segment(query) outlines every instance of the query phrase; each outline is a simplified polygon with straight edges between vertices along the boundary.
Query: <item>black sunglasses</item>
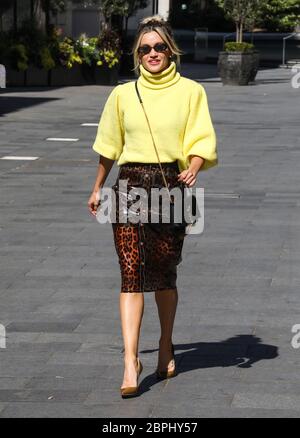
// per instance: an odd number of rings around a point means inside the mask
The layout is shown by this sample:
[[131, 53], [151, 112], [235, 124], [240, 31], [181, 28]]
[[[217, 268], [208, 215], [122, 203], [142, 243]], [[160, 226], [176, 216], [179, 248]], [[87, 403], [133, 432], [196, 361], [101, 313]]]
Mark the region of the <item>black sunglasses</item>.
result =
[[143, 45], [138, 48], [138, 53], [144, 55], [150, 53], [152, 48], [154, 48], [155, 51], [159, 53], [161, 53], [167, 50], [168, 48], [167, 44], [165, 43], [157, 43], [152, 47], [147, 44]]

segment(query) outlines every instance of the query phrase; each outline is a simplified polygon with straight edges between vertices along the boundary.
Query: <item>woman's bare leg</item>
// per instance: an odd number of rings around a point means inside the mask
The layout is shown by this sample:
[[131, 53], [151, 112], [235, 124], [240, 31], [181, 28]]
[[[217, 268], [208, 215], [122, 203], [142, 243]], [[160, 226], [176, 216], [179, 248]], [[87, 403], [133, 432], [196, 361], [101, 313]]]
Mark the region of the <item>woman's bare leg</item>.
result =
[[159, 343], [158, 369], [162, 371], [168, 368], [169, 370], [174, 369], [174, 363], [170, 363], [172, 356], [171, 344], [172, 346], [172, 335], [178, 300], [177, 288], [173, 289], [157, 290], [155, 293], [155, 298], [158, 310], [159, 317], [160, 321], [161, 331], [161, 335]]
[[122, 331], [125, 351], [124, 354], [124, 361], [125, 365], [123, 382], [121, 387], [133, 386], [137, 386], [137, 361], [140, 330], [144, 309], [144, 294], [140, 292], [129, 293], [121, 292], [120, 295], [120, 311]]

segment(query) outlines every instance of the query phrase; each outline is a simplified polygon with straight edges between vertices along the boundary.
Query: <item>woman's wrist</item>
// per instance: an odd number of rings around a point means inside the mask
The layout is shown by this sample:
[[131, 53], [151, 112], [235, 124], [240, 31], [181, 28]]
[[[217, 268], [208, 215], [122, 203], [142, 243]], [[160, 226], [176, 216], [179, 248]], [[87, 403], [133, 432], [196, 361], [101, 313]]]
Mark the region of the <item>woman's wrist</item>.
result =
[[95, 194], [98, 193], [101, 188], [103, 187], [103, 184], [98, 185], [94, 186], [93, 191], [91, 191]]
[[190, 163], [188, 169], [191, 172], [195, 175], [197, 175], [204, 163], [205, 159], [199, 156], [193, 155], [191, 155], [190, 158]]

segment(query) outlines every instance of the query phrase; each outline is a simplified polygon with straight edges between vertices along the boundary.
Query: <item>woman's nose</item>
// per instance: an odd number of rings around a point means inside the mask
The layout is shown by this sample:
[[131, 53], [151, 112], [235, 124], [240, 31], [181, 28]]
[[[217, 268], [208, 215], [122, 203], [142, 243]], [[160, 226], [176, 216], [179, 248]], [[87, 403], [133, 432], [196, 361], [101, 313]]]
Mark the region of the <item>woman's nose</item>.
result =
[[155, 47], [152, 47], [150, 53], [148, 54], [152, 55], [156, 55], [157, 53], [154, 48]]

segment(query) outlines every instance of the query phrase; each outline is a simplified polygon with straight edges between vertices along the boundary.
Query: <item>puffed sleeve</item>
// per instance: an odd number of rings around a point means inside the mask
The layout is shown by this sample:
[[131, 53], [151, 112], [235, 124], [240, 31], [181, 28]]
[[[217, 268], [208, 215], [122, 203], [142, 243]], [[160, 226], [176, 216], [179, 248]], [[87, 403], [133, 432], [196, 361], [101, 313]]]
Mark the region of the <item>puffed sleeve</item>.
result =
[[122, 121], [122, 117], [120, 113], [118, 90], [119, 86], [118, 84], [111, 92], [106, 102], [102, 113], [100, 119], [95, 140], [92, 146], [93, 150], [106, 157], [113, 160], [118, 160], [122, 152], [124, 141], [124, 133]]
[[189, 166], [190, 155], [196, 155], [206, 159], [200, 169], [202, 171], [214, 166], [218, 164], [216, 135], [210, 115], [206, 92], [204, 88], [201, 84], [198, 84], [193, 91], [190, 101], [189, 113], [185, 130], [183, 144], [183, 154]]

